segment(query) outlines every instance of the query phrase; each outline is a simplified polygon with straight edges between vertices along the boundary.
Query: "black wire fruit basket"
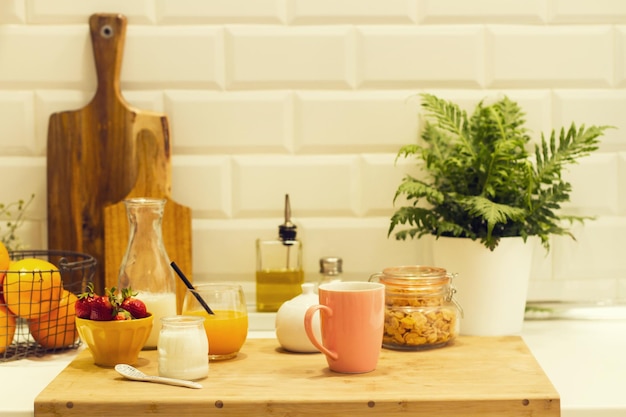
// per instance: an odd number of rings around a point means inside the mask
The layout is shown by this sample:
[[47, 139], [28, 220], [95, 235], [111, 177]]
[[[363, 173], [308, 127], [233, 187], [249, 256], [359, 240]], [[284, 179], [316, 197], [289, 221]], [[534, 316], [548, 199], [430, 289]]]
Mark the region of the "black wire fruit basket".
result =
[[78, 294], [85, 291], [88, 283], [92, 282], [96, 269], [96, 260], [90, 255], [78, 252], [47, 250], [10, 251], [10, 267], [0, 271], [0, 362], [50, 354], [78, 348], [81, 344], [75, 325], [74, 304]]

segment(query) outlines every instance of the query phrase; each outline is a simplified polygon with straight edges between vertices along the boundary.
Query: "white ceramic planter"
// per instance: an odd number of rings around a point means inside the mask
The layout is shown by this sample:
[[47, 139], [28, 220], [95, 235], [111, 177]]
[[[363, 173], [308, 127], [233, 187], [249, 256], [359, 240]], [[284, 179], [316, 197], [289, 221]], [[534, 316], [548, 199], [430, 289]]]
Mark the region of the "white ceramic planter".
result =
[[441, 237], [433, 240], [432, 253], [434, 266], [445, 268], [448, 272], [458, 274], [453, 283], [457, 290], [455, 296], [463, 310], [460, 329], [462, 335], [493, 336], [519, 334], [522, 328], [532, 261], [533, 245], [530, 240], [524, 242], [522, 238], [515, 237], [503, 238], [495, 251], [490, 251], [479, 242], [470, 239]]

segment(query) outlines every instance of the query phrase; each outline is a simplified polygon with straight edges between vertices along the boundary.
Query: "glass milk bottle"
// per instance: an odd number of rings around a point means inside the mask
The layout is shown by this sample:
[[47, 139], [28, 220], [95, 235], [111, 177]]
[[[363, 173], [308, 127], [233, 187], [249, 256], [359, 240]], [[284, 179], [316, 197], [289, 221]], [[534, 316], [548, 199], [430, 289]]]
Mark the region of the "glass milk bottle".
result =
[[204, 317], [179, 315], [160, 318], [162, 325], [158, 342], [158, 374], [163, 377], [191, 380], [201, 379], [208, 375], [209, 367], [209, 348], [207, 336], [203, 325]]
[[[162, 220], [166, 199], [133, 198], [125, 200], [129, 224], [129, 242], [119, 271], [118, 286], [120, 290], [129, 287], [137, 293], [137, 298], [145, 302], [148, 311], [153, 315], [154, 324], [158, 324], [163, 317], [176, 315], [176, 282], [162, 238]], [[144, 349], [156, 349], [160, 330], [158, 325], [154, 325], [146, 343]]]

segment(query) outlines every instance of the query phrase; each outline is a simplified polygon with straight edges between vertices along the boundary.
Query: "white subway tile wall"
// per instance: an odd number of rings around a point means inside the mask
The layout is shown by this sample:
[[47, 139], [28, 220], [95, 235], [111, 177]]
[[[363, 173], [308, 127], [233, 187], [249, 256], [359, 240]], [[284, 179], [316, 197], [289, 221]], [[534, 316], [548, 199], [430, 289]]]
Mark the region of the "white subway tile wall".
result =
[[387, 237], [395, 190], [403, 175], [415, 168], [409, 161], [394, 161], [398, 148], [417, 139], [419, 92], [429, 91], [457, 101], [470, 110], [479, 99], [506, 94], [521, 104], [537, 140], [541, 134], [573, 122], [616, 126], [603, 137], [600, 150], [566, 173], [575, 190], [565, 211], [597, 218], [573, 229], [577, 238], [554, 237], [550, 254], [537, 246], [530, 291], [530, 299], [626, 300], [626, 120], [626, 3], [622, 0], [532, 0], [521, 2], [489, 0], [351, 0], [339, 2], [324, 0], [144, 0], [130, 2], [118, 0], [2, 0], [0, 6], [0, 202], [9, 202], [36, 194], [21, 234], [30, 248], [46, 247], [46, 141], [48, 118], [52, 112], [81, 108], [95, 92], [96, 78], [87, 23], [89, 15], [97, 12], [122, 13], [129, 19], [121, 76], [122, 95], [134, 106], [168, 114], [173, 148], [173, 198], [193, 209], [193, 275], [196, 280], [230, 279], [254, 281], [254, 242], [257, 237], [274, 237], [281, 222], [284, 193], [290, 193], [294, 218], [304, 245], [306, 276], [316, 279], [319, 256], [342, 256], [347, 277], [362, 280], [386, 266], [430, 262], [424, 241], [397, 241]]

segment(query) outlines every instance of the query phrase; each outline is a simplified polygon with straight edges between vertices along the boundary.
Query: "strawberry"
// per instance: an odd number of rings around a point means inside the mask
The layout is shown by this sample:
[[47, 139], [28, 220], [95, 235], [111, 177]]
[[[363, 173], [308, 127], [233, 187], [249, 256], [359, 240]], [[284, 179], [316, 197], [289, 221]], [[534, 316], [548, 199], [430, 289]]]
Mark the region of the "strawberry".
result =
[[147, 308], [144, 302], [136, 298], [130, 298], [124, 300], [121, 305], [122, 308], [126, 310], [131, 314], [133, 318], [138, 319], [144, 318], [148, 316]]
[[93, 283], [89, 283], [87, 287], [87, 291], [82, 293], [78, 295], [78, 299], [75, 303], [75, 312], [77, 317], [85, 319], [89, 319], [91, 312], [91, 305], [95, 298]]
[[96, 296], [91, 305], [90, 319], [98, 321], [109, 321], [113, 319], [119, 306], [119, 304], [114, 294], [115, 288], [110, 289], [112, 290], [107, 290], [104, 296]]
[[133, 318], [129, 312], [121, 308], [119, 308], [113, 319], [114, 320], [132, 320], [132, 318]]
[[148, 317], [147, 308], [144, 302], [136, 298], [137, 293], [133, 293], [131, 288], [126, 288], [122, 290], [122, 301], [120, 307], [127, 311], [131, 314], [132, 318], [137, 319]]
[[95, 298], [96, 297], [92, 296], [87, 298], [79, 298], [75, 303], [75, 308], [76, 316], [80, 318], [86, 319], [90, 319], [91, 309], [91, 305]]

